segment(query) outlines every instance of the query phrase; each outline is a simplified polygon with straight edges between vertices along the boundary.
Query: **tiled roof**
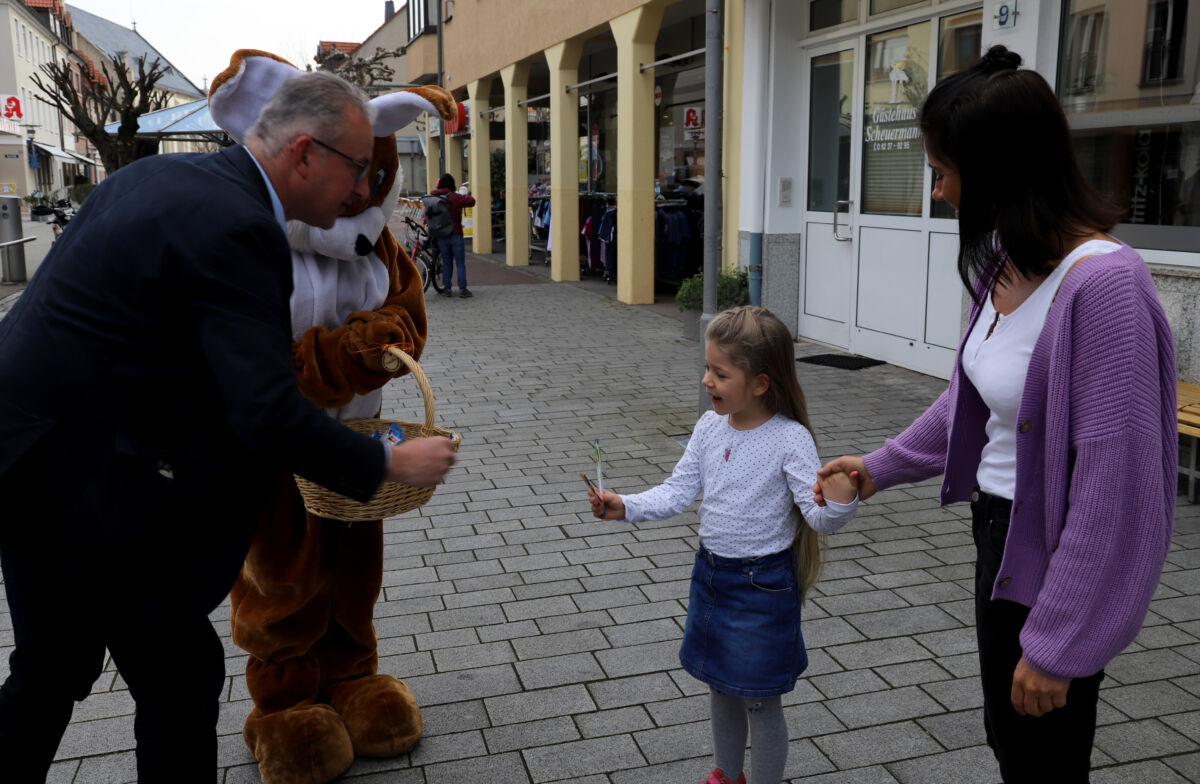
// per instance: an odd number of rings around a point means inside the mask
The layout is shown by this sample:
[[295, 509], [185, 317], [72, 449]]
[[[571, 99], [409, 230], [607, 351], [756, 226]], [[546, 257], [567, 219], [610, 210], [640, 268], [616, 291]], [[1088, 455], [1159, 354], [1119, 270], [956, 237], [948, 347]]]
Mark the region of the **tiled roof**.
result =
[[[108, 57], [124, 55], [130, 58], [145, 56], [148, 64], [157, 58], [167, 70], [156, 84], [156, 88], [195, 98], [205, 97], [205, 93], [172, 66], [169, 60], [160, 53], [137, 32], [73, 6], [67, 6], [73, 18], [75, 31]], [[26, 2], [61, 2], [61, 0], [26, 0]]]
[[319, 52], [324, 52], [330, 49], [335, 49], [348, 55], [354, 53], [361, 44], [352, 42], [320, 41], [318, 48]]

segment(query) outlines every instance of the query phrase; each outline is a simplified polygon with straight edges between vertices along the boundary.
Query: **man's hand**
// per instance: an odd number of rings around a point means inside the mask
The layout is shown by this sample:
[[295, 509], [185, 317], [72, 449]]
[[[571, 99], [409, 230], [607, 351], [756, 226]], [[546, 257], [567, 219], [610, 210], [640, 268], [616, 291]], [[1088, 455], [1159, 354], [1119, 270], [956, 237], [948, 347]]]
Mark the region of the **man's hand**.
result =
[[1014, 672], [1011, 699], [1016, 711], [1021, 715], [1039, 717], [1056, 708], [1060, 708], [1066, 705], [1070, 681], [1061, 681], [1042, 674], [1031, 668], [1022, 656]]
[[837, 472], [841, 472], [849, 476], [857, 475], [858, 497], [860, 502], [866, 500], [876, 493], [876, 488], [865, 467], [862, 457], [843, 456], [830, 461], [817, 471], [818, 481], [813, 485], [814, 501], [821, 506], [825, 506], [825, 498], [821, 486], [821, 480], [827, 480]]
[[438, 436], [406, 440], [397, 446], [392, 446], [391, 463], [384, 481], [397, 482], [416, 487], [428, 487], [440, 483], [449, 469], [455, 463], [455, 455], [450, 438]]

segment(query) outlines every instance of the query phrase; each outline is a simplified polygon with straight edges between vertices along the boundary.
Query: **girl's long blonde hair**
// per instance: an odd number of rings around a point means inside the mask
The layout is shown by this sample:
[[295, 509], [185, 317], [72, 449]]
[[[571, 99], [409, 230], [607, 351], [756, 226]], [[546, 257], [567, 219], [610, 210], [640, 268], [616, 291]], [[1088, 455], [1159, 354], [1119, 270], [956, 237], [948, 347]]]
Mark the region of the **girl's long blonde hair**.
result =
[[[742, 306], [719, 313], [709, 325], [704, 340], [722, 349], [733, 363], [751, 379], [763, 373], [769, 378], [769, 386], [763, 397], [764, 406], [774, 414], [779, 414], [799, 423], [812, 433], [807, 413], [805, 398], [797, 378], [794, 342], [789, 329], [773, 314], [764, 308], [752, 306]], [[823, 562], [824, 538], [808, 525], [798, 507], [794, 510], [798, 521], [792, 548], [799, 583], [801, 601], [818, 578]]]

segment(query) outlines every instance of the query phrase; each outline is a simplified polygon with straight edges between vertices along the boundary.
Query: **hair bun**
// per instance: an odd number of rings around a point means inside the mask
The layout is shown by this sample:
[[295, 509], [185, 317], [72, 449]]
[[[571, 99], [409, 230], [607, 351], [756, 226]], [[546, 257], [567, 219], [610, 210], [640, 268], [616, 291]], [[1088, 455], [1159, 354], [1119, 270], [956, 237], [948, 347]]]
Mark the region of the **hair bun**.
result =
[[1018, 54], [1009, 50], [1004, 45], [994, 45], [982, 56], [978, 66], [984, 73], [990, 74], [1005, 70], [1016, 70], [1022, 62], [1022, 57]]

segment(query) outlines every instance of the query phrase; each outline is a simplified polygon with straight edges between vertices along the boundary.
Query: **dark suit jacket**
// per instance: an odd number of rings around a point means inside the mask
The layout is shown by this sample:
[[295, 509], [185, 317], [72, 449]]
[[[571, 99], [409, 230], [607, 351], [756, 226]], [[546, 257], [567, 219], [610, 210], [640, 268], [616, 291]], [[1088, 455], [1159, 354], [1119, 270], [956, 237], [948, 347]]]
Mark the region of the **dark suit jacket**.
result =
[[[269, 477], [285, 468], [360, 501], [370, 497], [382, 479], [386, 465], [380, 443], [337, 424], [299, 395], [291, 355], [289, 299], [292, 286], [290, 253], [284, 233], [275, 219], [263, 178], [245, 148], [235, 146], [210, 155], [163, 155], [140, 160], [111, 175], [91, 194], [0, 327], [0, 487], [8, 505], [0, 536], [19, 529], [55, 527], [74, 545], [135, 550], [163, 565], [163, 580], [198, 579], [206, 585], [204, 603], [224, 595], [242, 561]], [[11, 515], [15, 499], [26, 515]]]

